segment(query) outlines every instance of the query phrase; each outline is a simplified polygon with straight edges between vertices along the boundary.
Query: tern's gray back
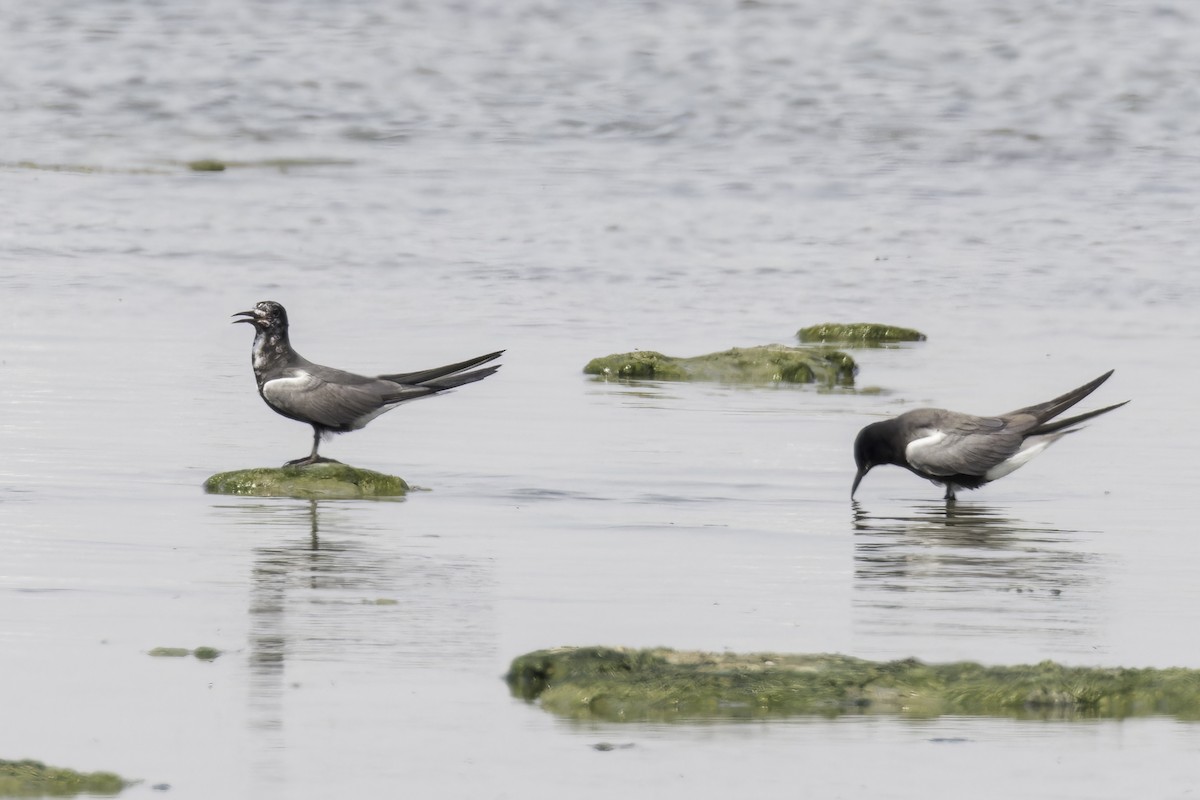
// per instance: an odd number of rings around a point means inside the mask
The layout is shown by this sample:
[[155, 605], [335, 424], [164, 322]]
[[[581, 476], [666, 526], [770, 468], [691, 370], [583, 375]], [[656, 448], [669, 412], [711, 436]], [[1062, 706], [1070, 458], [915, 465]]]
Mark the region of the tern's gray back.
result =
[[932, 476], [968, 475], [981, 477], [991, 468], [1009, 458], [1020, 449], [1026, 431], [1036, 423], [1036, 419], [1026, 414], [1016, 418], [976, 416], [948, 410], [928, 408], [908, 412], [899, 418], [901, 434], [906, 442], [905, 453], [908, 463], [913, 467]]

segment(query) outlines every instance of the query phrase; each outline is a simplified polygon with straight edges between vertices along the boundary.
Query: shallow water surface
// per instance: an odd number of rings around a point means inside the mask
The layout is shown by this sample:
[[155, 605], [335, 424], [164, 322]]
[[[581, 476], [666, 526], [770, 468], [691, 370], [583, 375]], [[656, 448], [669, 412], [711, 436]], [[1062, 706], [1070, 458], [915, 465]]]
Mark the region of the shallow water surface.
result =
[[[1197, 260], [1194, 72], [1184, 44], [1200, 36], [1187, 4], [974, 3], [952, 11], [924, 1], [832, 9], [825, 4], [484, 3], [386, 8], [368, 2], [213, 3], [186, 9], [57, 1], [12, 14], [0, 24], [0, 86], [4, 93], [0, 251], [0, 709], [0, 755], [145, 778], [129, 798], [169, 782], [171, 797], [593, 797], [809, 793], [816, 796], [961, 797], [965, 792], [1044, 797], [1184, 796], [1197, 784], [1195, 724], [1166, 719], [1095, 722], [850, 717], [741, 724], [589, 725], [559, 720], [508, 696], [502, 676], [512, 656], [564, 643], [846, 654], [870, 658], [1200, 667], [1198, 549], [1191, 527], [1199, 287]], [[198, 486], [213, 472], [282, 462], [308, 452], [309, 430], [270, 412], [254, 392], [247, 331], [228, 316], [266, 298], [288, 306], [296, 349], [315, 361], [367, 373], [418, 369], [507, 347], [496, 377], [391, 413], [321, 452], [422, 486], [400, 501], [317, 502], [204, 496]], [[1134, 399], [1019, 471], [947, 508], [939, 489], [897, 469], [874, 469], [851, 503], [852, 439], [862, 424], [926, 404], [996, 413], [1050, 398], [1116, 367], [1085, 407]], [[927, 343], [858, 352], [860, 394], [807, 388], [604, 382], [580, 374], [589, 358], [641, 348], [682, 356], [791, 339], [798, 327], [829, 321], [878, 321], [922, 329]], [[154, 646], [221, 648], [216, 662], [148, 657]], [[204, 156], [242, 163], [221, 173], [191, 173], [179, 163]]]

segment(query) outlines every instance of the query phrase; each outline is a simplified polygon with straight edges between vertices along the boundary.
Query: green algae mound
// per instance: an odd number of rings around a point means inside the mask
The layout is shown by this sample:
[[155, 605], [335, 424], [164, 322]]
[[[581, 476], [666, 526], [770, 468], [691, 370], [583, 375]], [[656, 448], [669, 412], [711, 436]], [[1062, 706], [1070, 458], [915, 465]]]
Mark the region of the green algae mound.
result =
[[912, 659], [878, 663], [840, 655], [720, 654], [669, 650], [580, 647], [536, 651], [514, 659], [506, 678], [513, 696], [538, 701], [545, 710], [569, 718], [615, 721], [779, 717], [791, 715], [894, 714], [930, 718], [945, 714], [1073, 719], [1168, 715], [1184, 719], [1200, 719], [1200, 670], [1067, 667], [1050, 661], [1028, 666], [988, 667], [969, 662], [931, 665]]
[[291, 497], [307, 499], [343, 499], [402, 496], [409, 490], [408, 484], [398, 477], [334, 462], [311, 465], [276, 468], [258, 468], [214, 474], [204, 482], [204, 490], [210, 493], [265, 497]]
[[171, 647], [164, 647], [160, 646], [152, 649], [147, 653], [152, 657], [179, 658], [192, 655], [199, 660], [210, 661], [214, 660], [220, 656], [221, 652], [216, 648], [205, 646], [198, 647], [193, 650], [187, 648]]
[[83, 773], [68, 769], [47, 766], [41, 762], [33, 760], [0, 760], [0, 797], [16, 797], [25, 798], [50, 796], [57, 797], [68, 797], [80, 794], [101, 795], [115, 795], [134, 783], [109, 772]]
[[187, 163], [187, 167], [192, 171], [205, 172], [218, 172], [223, 171], [227, 168], [225, 162], [215, 159], [199, 159]]
[[148, 653], [151, 657], [168, 658], [179, 658], [188, 656], [192, 653], [188, 648], [170, 647], [161, 646], [151, 649]]
[[801, 343], [822, 343], [835, 342], [851, 346], [868, 347], [881, 346], [903, 342], [926, 341], [925, 335], [913, 329], [873, 323], [825, 323], [800, 329], [796, 335]]
[[833, 349], [766, 345], [757, 347], [739, 348], [693, 357], [671, 357], [655, 351], [637, 351], [592, 359], [584, 368], [584, 373], [611, 378], [680, 381], [710, 381], [726, 383], [823, 383], [831, 385], [851, 385], [858, 367], [848, 354]]

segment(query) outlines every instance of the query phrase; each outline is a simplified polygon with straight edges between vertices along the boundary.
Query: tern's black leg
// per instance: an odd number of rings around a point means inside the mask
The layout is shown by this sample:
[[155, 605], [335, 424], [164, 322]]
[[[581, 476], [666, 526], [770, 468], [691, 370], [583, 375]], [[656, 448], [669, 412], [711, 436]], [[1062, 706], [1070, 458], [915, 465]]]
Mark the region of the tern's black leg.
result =
[[312, 451], [308, 457], [292, 460], [285, 463], [283, 467], [294, 466], [301, 466], [310, 465], [318, 463], [342, 463], [335, 460], [319, 456], [318, 451], [321, 435], [321, 429], [314, 425], [313, 428], [314, 435]]
[[956, 501], [955, 490], [953, 484], [947, 484], [946, 493], [944, 499], [949, 502], [953, 502]]

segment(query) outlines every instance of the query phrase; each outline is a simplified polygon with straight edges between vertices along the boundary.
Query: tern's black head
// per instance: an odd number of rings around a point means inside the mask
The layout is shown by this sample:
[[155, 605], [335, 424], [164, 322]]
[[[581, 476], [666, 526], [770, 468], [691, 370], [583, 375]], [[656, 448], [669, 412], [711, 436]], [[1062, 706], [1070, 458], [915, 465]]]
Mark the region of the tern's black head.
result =
[[893, 435], [893, 420], [887, 420], [866, 425], [857, 435], [854, 445], [854, 455], [857, 471], [852, 486], [851, 497], [853, 497], [863, 477], [874, 467], [882, 464], [897, 463], [896, 445]]
[[261, 301], [256, 304], [253, 310], [236, 313], [232, 316], [244, 318], [234, 320], [234, 323], [251, 323], [264, 332], [275, 332], [286, 333], [288, 325], [287, 315], [283, 305], [273, 301]]

